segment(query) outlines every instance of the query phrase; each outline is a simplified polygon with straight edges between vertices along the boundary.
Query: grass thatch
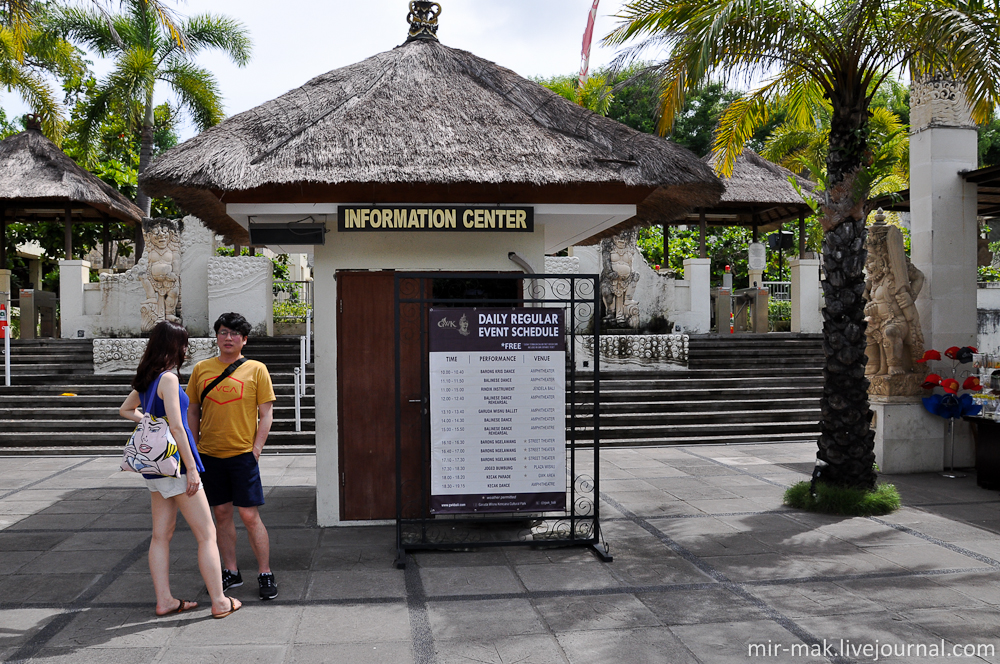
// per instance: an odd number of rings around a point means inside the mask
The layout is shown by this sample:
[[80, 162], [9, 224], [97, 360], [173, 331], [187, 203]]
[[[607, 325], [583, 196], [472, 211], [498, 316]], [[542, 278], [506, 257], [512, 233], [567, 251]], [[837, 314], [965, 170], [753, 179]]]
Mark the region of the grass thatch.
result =
[[34, 215], [24, 215], [20, 210], [26, 206], [32, 208], [57, 206], [61, 204], [83, 204], [100, 212], [84, 213], [85, 218], [100, 218], [107, 215], [114, 219], [131, 223], [140, 223], [143, 215], [138, 207], [109, 185], [79, 166], [57, 146], [36, 129], [29, 129], [0, 141], [0, 202], [6, 206], [8, 217], [30, 218]]
[[784, 505], [809, 511], [849, 516], [875, 516], [891, 513], [900, 507], [901, 499], [893, 484], [879, 483], [874, 491], [869, 491], [832, 485], [822, 482], [816, 482], [814, 496], [811, 481], [802, 481], [787, 489], [784, 495]]
[[289, 196], [298, 187], [315, 184], [338, 186], [365, 184], [376, 194], [388, 185], [442, 185], [455, 188], [479, 186], [495, 193], [494, 201], [532, 203], [540, 200], [502, 200], [505, 186], [517, 184], [523, 198], [536, 195], [547, 187], [618, 186], [632, 189], [637, 204], [649, 194], [661, 213], [677, 218], [693, 207], [715, 203], [724, 189], [708, 165], [680, 146], [599, 116], [502, 67], [467, 52], [432, 41], [414, 41], [354, 64], [322, 75], [273, 100], [231, 118], [167, 152], [152, 163], [141, 179], [145, 190], [152, 195], [168, 195], [208, 222], [226, 223], [222, 206], [192, 194], [195, 189], [225, 200], [227, 192], [268, 191], [283, 187]]

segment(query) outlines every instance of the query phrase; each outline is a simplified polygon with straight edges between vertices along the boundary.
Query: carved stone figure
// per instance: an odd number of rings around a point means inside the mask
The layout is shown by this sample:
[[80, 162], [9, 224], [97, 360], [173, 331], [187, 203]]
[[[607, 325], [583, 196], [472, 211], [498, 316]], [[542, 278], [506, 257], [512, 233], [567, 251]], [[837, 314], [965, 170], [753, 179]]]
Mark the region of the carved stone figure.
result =
[[638, 249], [636, 242], [638, 230], [630, 229], [603, 241], [601, 245], [602, 251], [601, 295], [605, 306], [605, 324], [611, 327], [620, 327], [637, 328], [639, 324], [639, 308], [634, 296], [639, 274], [633, 270], [632, 263]]
[[880, 213], [874, 226], [869, 229], [866, 267], [867, 277], [864, 293], [867, 328], [867, 363], [865, 373], [871, 382], [870, 393], [882, 396], [913, 396], [919, 394], [924, 373], [915, 373], [915, 361], [923, 356], [923, 337], [915, 302], [924, 282], [924, 274], [913, 265], [905, 254], [902, 234], [898, 228], [884, 223], [884, 218]]
[[156, 219], [145, 218], [143, 222], [143, 233], [145, 245], [146, 270], [140, 273], [140, 278], [145, 294], [145, 298], [140, 309], [143, 332], [149, 331], [161, 320], [181, 322], [176, 312], [180, 296], [180, 277], [181, 267], [180, 234], [182, 229], [180, 220]]

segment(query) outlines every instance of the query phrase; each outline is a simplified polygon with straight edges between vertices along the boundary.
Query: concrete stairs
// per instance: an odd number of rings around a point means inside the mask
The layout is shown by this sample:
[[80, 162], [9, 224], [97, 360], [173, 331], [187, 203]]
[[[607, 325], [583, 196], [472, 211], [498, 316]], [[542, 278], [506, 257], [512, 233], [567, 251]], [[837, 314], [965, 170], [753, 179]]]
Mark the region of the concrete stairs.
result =
[[[92, 342], [88, 340], [11, 341], [12, 386], [4, 387], [0, 372], [0, 454], [51, 453], [119, 453], [134, 425], [118, 415], [118, 408], [130, 390], [131, 374], [111, 375], [93, 375]], [[299, 338], [272, 338], [253, 338], [243, 351], [246, 357], [264, 362], [269, 368], [277, 397], [274, 420], [266, 449], [292, 452], [315, 451], [315, 415], [313, 366], [307, 365], [307, 394], [301, 401], [301, 432], [295, 432], [293, 369], [299, 365]]]
[[[600, 424], [602, 445], [621, 446], [690, 444], [727, 444], [815, 440], [818, 436], [823, 359], [821, 335], [768, 334], [764, 335], [691, 336], [689, 347], [689, 366], [688, 370], [637, 372], [601, 372], [600, 393], [601, 409]], [[567, 403], [567, 423], [576, 425], [576, 440], [586, 443], [593, 440], [593, 376], [584, 376], [577, 383], [578, 399], [575, 409]]]

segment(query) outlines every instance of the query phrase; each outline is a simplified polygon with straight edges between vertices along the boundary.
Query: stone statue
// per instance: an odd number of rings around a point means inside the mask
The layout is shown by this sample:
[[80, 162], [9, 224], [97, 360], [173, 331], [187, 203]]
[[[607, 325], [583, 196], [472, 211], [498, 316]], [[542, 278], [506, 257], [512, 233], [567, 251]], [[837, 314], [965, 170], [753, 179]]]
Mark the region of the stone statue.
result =
[[632, 263], [637, 251], [637, 229], [629, 229], [601, 242], [603, 268], [600, 279], [602, 300], [605, 306], [605, 324], [610, 327], [620, 327], [637, 328], [639, 324], [639, 308], [634, 296], [639, 274], [633, 270]]
[[915, 373], [915, 361], [923, 357], [923, 337], [915, 302], [924, 282], [924, 274], [913, 265], [905, 254], [902, 235], [898, 227], [885, 224], [881, 210], [868, 233], [866, 269], [867, 275], [864, 292], [867, 327], [867, 362], [865, 374], [870, 380], [870, 393], [882, 396], [912, 396], [920, 394], [923, 373]]
[[143, 222], [143, 233], [145, 245], [146, 270], [140, 273], [140, 280], [146, 295], [140, 309], [143, 333], [149, 331], [161, 320], [180, 322], [177, 310], [180, 294], [180, 277], [181, 267], [180, 234], [182, 230], [181, 222], [177, 220], [145, 218]]

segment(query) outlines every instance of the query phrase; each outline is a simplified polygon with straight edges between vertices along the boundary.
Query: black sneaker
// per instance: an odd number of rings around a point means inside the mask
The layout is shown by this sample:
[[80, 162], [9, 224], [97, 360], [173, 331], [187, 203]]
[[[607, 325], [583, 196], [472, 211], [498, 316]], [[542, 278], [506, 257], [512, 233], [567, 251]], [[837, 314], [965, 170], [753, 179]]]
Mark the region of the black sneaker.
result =
[[261, 600], [269, 600], [275, 598], [277, 595], [277, 584], [276, 584], [273, 573], [266, 573], [258, 575], [259, 593]]
[[234, 573], [229, 570], [224, 568], [222, 571], [222, 580], [223, 592], [224, 592], [233, 587], [239, 587], [243, 585], [243, 580], [240, 571], [238, 570]]

